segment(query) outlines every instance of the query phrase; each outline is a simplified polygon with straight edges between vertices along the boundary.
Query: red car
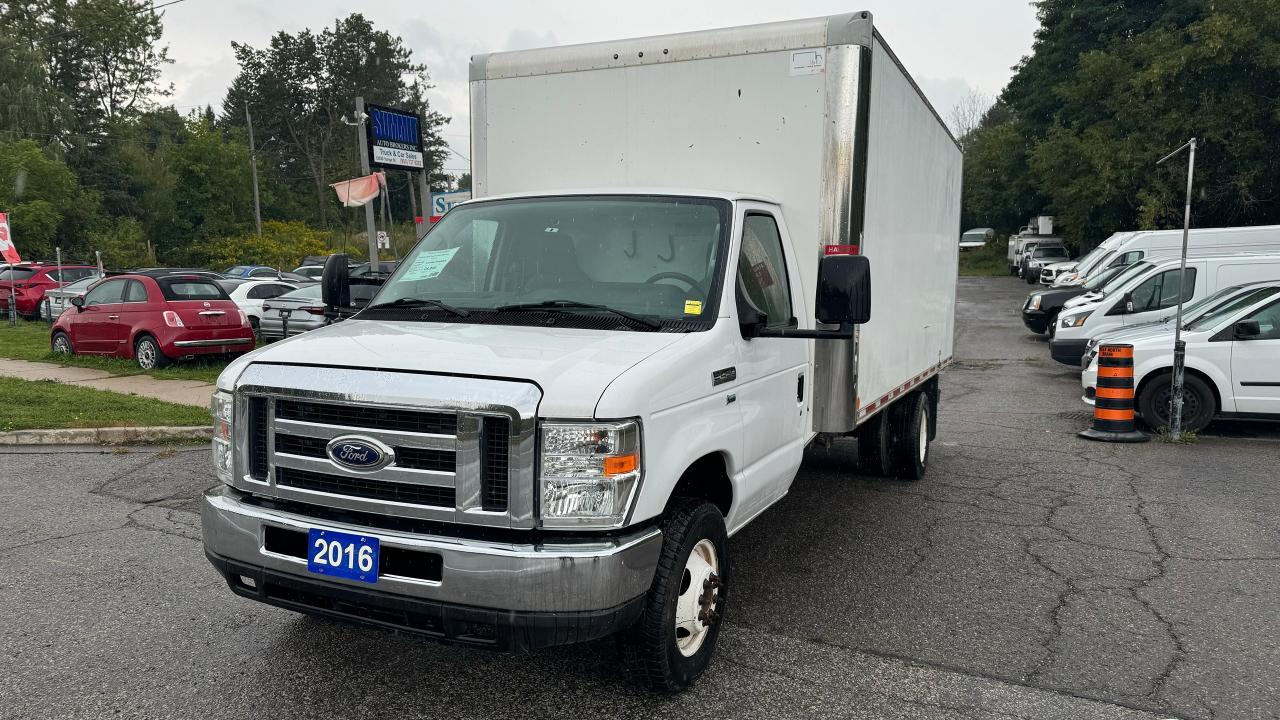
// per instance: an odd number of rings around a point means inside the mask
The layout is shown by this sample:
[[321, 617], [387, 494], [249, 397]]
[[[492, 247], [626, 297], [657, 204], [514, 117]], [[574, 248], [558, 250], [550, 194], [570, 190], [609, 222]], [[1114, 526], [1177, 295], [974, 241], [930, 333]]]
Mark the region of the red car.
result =
[[52, 329], [51, 344], [55, 352], [78, 354], [98, 354], [135, 359], [142, 369], [160, 368], [175, 360], [215, 354], [234, 356], [254, 349], [254, 333], [245, 315], [213, 280], [195, 275], [155, 272], [110, 276], [92, 286], [83, 297], [72, 298], [73, 307], [59, 316]]
[[16, 292], [16, 305], [18, 314], [27, 319], [34, 320], [40, 317], [45, 291], [59, 287], [59, 283], [68, 284], [89, 276], [97, 272], [96, 267], [83, 265], [44, 265], [23, 263], [0, 272], [0, 312], [8, 313], [11, 290]]

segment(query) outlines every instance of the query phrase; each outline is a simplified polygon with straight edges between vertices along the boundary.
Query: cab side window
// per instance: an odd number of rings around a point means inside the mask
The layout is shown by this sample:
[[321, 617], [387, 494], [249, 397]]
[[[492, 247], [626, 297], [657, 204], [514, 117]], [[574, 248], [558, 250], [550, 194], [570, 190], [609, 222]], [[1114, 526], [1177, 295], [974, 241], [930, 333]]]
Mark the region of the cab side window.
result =
[[1257, 321], [1259, 325], [1260, 334], [1249, 340], [1273, 340], [1280, 339], [1280, 300], [1250, 315], [1247, 319]]
[[1132, 296], [1135, 313], [1172, 307], [1177, 304], [1180, 289], [1183, 302], [1189, 301], [1194, 295], [1196, 268], [1186, 268], [1186, 283], [1179, 283], [1179, 270], [1171, 270], [1160, 273], [1145, 281], [1132, 292]]
[[94, 287], [85, 295], [85, 306], [121, 303], [128, 280], [110, 280]]
[[782, 327], [790, 325], [794, 319], [788, 278], [778, 226], [772, 216], [761, 213], [749, 213], [745, 218], [737, 272], [739, 287], [750, 304], [767, 316], [767, 327]]

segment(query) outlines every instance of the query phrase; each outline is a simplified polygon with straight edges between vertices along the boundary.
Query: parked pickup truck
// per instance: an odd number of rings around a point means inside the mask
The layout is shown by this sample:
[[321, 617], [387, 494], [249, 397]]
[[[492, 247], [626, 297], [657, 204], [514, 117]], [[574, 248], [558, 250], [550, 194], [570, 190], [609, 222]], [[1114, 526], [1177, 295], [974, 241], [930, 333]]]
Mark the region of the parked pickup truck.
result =
[[[670, 691], [686, 687], [702, 673], [714, 651], [734, 579], [729, 539], [788, 492], [808, 444], [856, 436], [861, 472], [915, 479], [924, 476], [936, 427], [939, 373], [952, 356], [962, 153], [874, 27], [869, 13], [641, 39], [476, 56], [471, 65], [473, 200], [451, 208], [399, 265], [370, 304], [350, 318], [262, 348], [223, 371], [213, 399], [215, 472], [222, 483], [204, 496], [202, 518], [205, 553], [237, 595], [295, 610], [421, 634], [444, 641], [518, 651], [623, 633], [624, 658], [640, 683]], [[340, 316], [347, 258], [334, 256], [322, 279], [323, 303]]]

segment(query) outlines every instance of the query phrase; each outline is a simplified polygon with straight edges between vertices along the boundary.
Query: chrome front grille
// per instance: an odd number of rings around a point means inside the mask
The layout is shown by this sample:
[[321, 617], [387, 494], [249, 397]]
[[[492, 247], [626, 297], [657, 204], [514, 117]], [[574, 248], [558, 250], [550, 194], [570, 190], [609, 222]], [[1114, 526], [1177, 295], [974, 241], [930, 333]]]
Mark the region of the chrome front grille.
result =
[[[241, 377], [236, 393], [238, 443], [236, 485], [247, 492], [345, 509], [434, 520], [519, 528], [533, 527], [533, 463], [538, 388], [528, 383], [335, 368], [251, 365]], [[393, 449], [394, 461], [371, 472], [340, 465], [329, 458], [326, 447], [334, 437], [357, 436]]]

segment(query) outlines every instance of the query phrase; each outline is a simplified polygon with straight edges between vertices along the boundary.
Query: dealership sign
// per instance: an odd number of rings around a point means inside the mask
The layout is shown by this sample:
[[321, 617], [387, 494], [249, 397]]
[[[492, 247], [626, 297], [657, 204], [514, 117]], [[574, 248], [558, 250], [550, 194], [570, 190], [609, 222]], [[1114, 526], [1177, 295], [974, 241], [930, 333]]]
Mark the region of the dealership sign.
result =
[[368, 137], [370, 164], [377, 167], [396, 169], [421, 169], [425, 166], [419, 116], [415, 113], [380, 106], [370, 105], [366, 107], [369, 117]]

